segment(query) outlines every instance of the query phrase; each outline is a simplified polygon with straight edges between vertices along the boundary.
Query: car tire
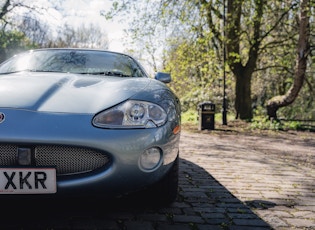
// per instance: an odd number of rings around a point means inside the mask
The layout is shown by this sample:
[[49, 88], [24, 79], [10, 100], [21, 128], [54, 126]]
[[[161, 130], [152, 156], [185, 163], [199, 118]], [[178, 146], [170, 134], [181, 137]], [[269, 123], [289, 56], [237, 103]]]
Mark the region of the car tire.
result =
[[156, 204], [161, 205], [167, 205], [175, 201], [177, 197], [178, 192], [178, 188], [179, 166], [179, 158], [178, 155], [168, 173], [158, 182], [147, 190], [147, 196], [150, 197], [150, 200], [156, 202]]

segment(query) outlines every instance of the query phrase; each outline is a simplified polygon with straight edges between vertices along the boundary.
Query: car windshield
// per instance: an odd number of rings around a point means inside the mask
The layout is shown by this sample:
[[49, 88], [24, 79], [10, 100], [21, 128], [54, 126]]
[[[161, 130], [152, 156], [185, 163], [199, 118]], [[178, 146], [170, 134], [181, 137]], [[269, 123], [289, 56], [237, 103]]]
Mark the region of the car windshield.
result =
[[129, 56], [117, 53], [104, 51], [86, 50], [64, 49], [46, 49], [42, 50], [37, 50], [17, 55], [0, 65], [0, 74], [13, 73], [22, 71], [41, 72], [60, 72], [82, 74], [109, 75], [111, 76], [130, 77], [144, 77], [146, 76], [143, 70], [136, 61]]

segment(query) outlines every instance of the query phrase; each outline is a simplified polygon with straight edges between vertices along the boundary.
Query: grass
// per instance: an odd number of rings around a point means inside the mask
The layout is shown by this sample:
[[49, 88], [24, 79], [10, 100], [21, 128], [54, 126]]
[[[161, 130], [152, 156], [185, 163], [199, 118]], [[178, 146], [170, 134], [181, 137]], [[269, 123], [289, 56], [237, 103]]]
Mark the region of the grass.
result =
[[[212, 131], [212, 133], [221, 132], [223, 131], [227, 133], [235, 133], [252, 134], [267, 135], [290, 134], [299, 132], [299, 134], [303, 135], [307, 135], [313, 132], [313, 130], [301, 129], [301, 124], [296, 122], [284, 122], [282, 121], [278, 122], [269, 120], [263, 116], [255, 116], [251, 122], [245, 121], [240, 120], [235, 118], [233, 114], [227, 114], [227, 125], [222, 125], [222, 113], [215, 113], [215, 130]], [[183, 112], [181, 117], [182, 121], [182, 129], [192, 131], [199, 131], [199, 116], [198, 111], [190, 110], [186, 112]]]

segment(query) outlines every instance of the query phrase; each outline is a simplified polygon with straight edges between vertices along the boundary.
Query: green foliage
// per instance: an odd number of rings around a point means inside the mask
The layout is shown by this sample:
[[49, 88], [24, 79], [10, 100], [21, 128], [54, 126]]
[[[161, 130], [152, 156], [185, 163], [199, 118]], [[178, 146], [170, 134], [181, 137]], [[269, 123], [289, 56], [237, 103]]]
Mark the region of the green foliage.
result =
[[[261, 107], [257, 107], [254, 111], [254, 117], [250, 125], [251, 129], [270, 130], [276, 131], [283, 130], [302, 130], [309, 129], [304, 127], [307, 122], [305, 121], [298, 121], [287, 119], [284, 117], [281, 119], [277, 121], [278, 120], [269, 120], [266, 114], [265, 109], [266, 108], [259, 106]], [[287, 114], [286, 112], [282, 111], [281, 110], [279, 114]]]
[[302, 129], [302, 125], [301, 122], [297, 121], [292, 121], [284, 123], [284, 129], [295, 130], [300, 130]]
[[[263, 130], [278, 131], [282, 131], [295, 130], [293, 131], [302, 130], [314, 130], [314, 126], [312, 125], [308, 125], [304, 122], [296, 121], [288, 121], [282, 120], [278, 121], [272, 120], [268, 120], [266, 116], [262, 114], [259, 114], [256, 112], [254, 117], [252, 121], [248, 123], [248, 128], [254, 130]], [[188, 111], [182, 112], [181, 117], [182, 124], [186, 124], [190, 125], [197, 126], [199, 122], [199, 114], [198, 110], [189, 109]], [[220, 124], [222, 120], [222, 113], [217, 112], [219, 113], [215, 113], [215, 123]], [[233, 115], [234, 114], [228, 113], [227, 116], [228, 124], [232, 122], [236, 121]]]
[[198, 114], [197, 110], [193, 110], [191, 109], [187, 111], [182, 113], [181, 116], [181, 121], [184, 125], [186, 123], [194, 124], [198, 124]]
[[[163, 71], [171, 73], [172, 79], [170, 86], [179, 97], [181, 100], [183, 112], [191, 109], [196, 109], [198, 104], [203, 101], [211, 101], [216, 104], [221, 103], [223, 91], [222, 82], [222, 69], [220, 69], [220, 60], [218, 60], [213, 50], [207, 41], [209, 37], [202, 37], [193, 42], [182, 38], [177, 38], [170, 42], [170, 49], [165, 57], [165, 62], [166, 64]], [[206, 35], [211, 37], [211, 33]]]
[[282, 124], [278, 121], [273, 120], [269, 120], [265, 117], [254, 117], [251, 123], [251, 128], [253, 129], [270, 130], [281, 130], [283, 129]]
[[0, 58], [0, 62], [1, 62], [17, 53], [25, 50], [31, 47], [26, 36], [22, 33], [18, 31], [7, 31], [5, 32], [0, 33], [0, 54], [1, 52]]
[[269, 130], [277, 131], [284, 130], [302, 130], [303, 128], [302, 129], [303, 126], [301, 122], [297, 121], [292, 121], [270, 120], [265, 117], [260, 116], [256, 116], [251, 123], [251, 127], [252, 129]]
[[18, 31], [7, 31], [9, 32], [4, 32], [0, 33], [0, 39], [1, 47], [4, 48], [11, 48], [15, 46], [20, 45], [20, 44], [25, 38], [24, 34]]
[[[199, 114], [198, 110], [196, 110], [190, 109], [190, 110], [183, 112], [182, 111], [181, 118], [181, 122], [184, 124], [190, 124], [194, 125], [198, 124], [199, 120]], [[216, 113], [215, 114], [215, 122], [217, 123], [221, 123], [222, 119], [222, 113], [218, 112]], [[227, 114], [227, 120], [230, 121], [234, 121], [235, 119], [233, 114]]]
[[[238, 63], [242, 65], [236, 72], [240, 73], [237, 80], [242, 81], [242, 75], [249, 72], [248, 65], [257, 67], [251, 77], [251, 86], [253, 104], [252, 108], [259, 106], [265, 106], [266, 101], [276, 95], [282, 95], [286, 93], [292, 84], [294, 75], [298, 25], [296, 20], [296, 16], [299, 9], [297, 1], [272, 1], [268, 2], [256, 1], [227, 2], [237, 7], [230, 7], [231, 11], [227, 13], [228, 20], [226, 26], [226, 36], [234, 35], [235, 37], [222, 38], [222, 1], [201, 2], [191, 1], [161, 1], [157, 2], [127, 0], [125, 5], [130, 10], [134, 9], [137, 13], [131, 32], [135, 32], [133, 38], [144, 40], [147, 35], [149, 40], [155, 40], [160, 37], [162, 30], [167, 42], [158, 43], [165, 48], [164, 57], [162, 61], [164, 70], [172, 73], [173, 81], [171, 86], [181, 99], [184, 111], [195, 108], [200, 101], [208, 100], [213, 101], [217, 104], [222, 101], [222, 81], [220, 85], [222, 74], [222, 41], [234, 43], [228, 55], [228, 64]], [[314, 97], [310, 93], [315, 81], [311, 80], [308, 89], [302, 95], [301, 100], [293, 106], [281, 109], [280, 115], [287, 118], [299, 116], [310, 117], [314, 107]], [[233, 77], [229, 76], [227, 84], [227, 96], [230, 103], [228, 109], [232, 110], [235, 97]], [[257, 60], [250, 59], [258, 48], [259, 56]], [[310, 73], [314, 72], [314, 65], [310, 65]], [[114, 4], [112, 9], [122, 12]], [[154, 57], [154, 48], [148, 56]], [[239, 15], [241, 24], [232, 20], [237, 20]], [[251, 108], [250, 104], [243, 108]], [[241, 7], [240, 14], [236, 13]], [[310, 10], [314, 12], [314, 6]], [[243, 107], [237, 105], [238, 109]]]

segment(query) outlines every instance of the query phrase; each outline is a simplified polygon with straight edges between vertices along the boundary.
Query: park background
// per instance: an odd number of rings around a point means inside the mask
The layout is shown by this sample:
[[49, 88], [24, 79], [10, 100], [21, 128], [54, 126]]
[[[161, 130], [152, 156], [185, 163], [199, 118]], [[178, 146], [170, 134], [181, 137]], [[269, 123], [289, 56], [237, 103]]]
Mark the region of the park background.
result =
[[169, 85], [178, 96], [182, 106], [182, 123], [197, 125], [200, 118], [198, 105], [202, 102], [210, 102], [216, 105], [215, 122], [226, 125], [237, 120], [247, 122], [250, 128], [281, 130], [314, 130], [315, 112], [314, 100], [315, 96], [315, 60], [314, 53], [315, 35], [314, 0], [279, 1], [253, 0], [187, 0], [169, 1], [127, 0], [123, 1], [105, 0], [80, 1], [68, 0], [64, 1], [40, 0], [33, 1], [11, 0], [0, 0], [0, 62], [22, 51], [36, 48], [61, 47], [100, 48], [129, 54], [141, 61], [149, 73], [153, 78], [156, 71], [170, 72], [173, 80]]

